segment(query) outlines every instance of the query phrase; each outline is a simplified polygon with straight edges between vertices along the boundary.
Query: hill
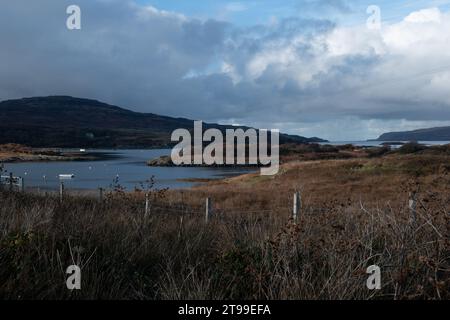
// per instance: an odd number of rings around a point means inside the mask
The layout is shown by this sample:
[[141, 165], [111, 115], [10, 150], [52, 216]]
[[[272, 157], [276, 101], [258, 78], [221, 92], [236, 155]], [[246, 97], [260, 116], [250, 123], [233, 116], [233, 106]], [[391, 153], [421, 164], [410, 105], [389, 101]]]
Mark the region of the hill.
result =
[[376, 141], [450, 141], [450, 127], [435, 127], [433, 128], [421, 129], [412, 131], [396, 132], [391, 132], [382, 134]]
[[[172, 131], [179, 128], [193, 129], [193, 120], [163, 116], [150, 113], [141, 113], [114, 106], [94, 100], [62, 96], [50, 96], [19, 99], [0, 102], [0, 144], [13, 143], [27, 145], [33, 147], [92, 147], [100, 148], [151, 147], [163, 147], [172, 145], [170, 138]], [[299, 143], [320, 142], [325, 140], [317, 138], [308, 138], [292, 135], [280, 134], [280, 143], [294, 142]], [[204, 128], [216, 128], [223, 130], [236, 127], [205, 123]]]

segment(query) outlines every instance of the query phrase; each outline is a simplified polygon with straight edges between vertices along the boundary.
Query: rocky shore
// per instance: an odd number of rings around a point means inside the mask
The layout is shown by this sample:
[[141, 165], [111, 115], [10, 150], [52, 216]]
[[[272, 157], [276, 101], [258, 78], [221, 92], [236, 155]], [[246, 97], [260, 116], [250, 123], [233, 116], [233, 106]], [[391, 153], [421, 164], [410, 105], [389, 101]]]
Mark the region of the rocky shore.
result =
[[147, 162], [147, 166], [156, 167], [170, 167], [174, 166], [174, 163], [172, 161], [170, 156], [162, 156], [148, 161]]
[[200, 165], [196, 164], [176, 165], [172, 162], [172, 160], [170, 156], [162, 156], [148, 161], [147, 162], [147, 166], [156, 167], [176, 167], [174, 166], [181, 167], [219, 167], [228, 168], [239, 167], [256, 168], [260, 166], [258, 165], [247, 164], [245, 165], [235, 165], [237, 164], [232, 165], [228, 164], [218, 165], [217, 164], [211, 165], [202, 164]]
[[51, 149], [35, 149], [27, 147], [22, 145], [14, 144], [6, 144], [4, 145], [0, 145], [0, 162], [30, 162], [53, 161], [70, 161], [93, 160], [97, 159], [96, 157], [88, 153], [78, 152], [62, 152]]

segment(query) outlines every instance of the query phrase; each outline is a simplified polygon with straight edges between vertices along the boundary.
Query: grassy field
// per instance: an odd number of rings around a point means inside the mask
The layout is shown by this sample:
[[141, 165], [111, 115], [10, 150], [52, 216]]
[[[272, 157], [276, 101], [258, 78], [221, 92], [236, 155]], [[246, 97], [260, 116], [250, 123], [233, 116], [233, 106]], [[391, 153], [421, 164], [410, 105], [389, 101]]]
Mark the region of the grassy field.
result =
[[[102, 202], [87, 196], [67, 196], [62, 203], [58, 197], [6, 192], [0, 192], [0, 298], [9, 299], [325, 299], [450, 299], [450, 156], [444, 153], [395, 154], [373, 157], [356, 157], [342, 160], [290, 161], [284, 164], [276, 177], [265, 177], [252, 174], [209, 183], [189, 190], [177, 191], [151, 191], [150, 196], [150, 215], [144, 216], [144, 192], [125, 193], [118, 188], [110, 191]], [[66, 287], [66, 267], [77, 263], [82, 269], [82, 290], [69, 291]], [[366, 288], [366, 268], [374, 264], [381, 268], [382, 290], [371, 291]], [[297, 190], [302, 195], [302, 209], [296, 225], [291, 218], [293, 195]], [[409, 192], [417, 192], [417, 213], [414, 221], [408, 206]], [[213, 217], [205, 224], [205, 197], [212, 198]]]

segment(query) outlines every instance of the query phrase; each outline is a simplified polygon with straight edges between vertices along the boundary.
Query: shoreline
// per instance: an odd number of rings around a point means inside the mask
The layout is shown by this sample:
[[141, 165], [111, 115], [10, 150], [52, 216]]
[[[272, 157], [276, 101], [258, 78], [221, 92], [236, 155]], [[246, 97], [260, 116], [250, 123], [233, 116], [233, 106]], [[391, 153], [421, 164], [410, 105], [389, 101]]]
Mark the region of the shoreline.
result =
[[[449, 155], [450, 146], [419, 147], [415, 144], [405, 145], [400, 149], [392, 150], [385, 147], [375, 147], [370, 150], [347, 145], [341, 146], [322, 146], [314, 144], [310, 145], [284, 145], [280, 156], [280, 169], [282, 175], [284, 169], [297, 162], [304, 163], [334, 160], [357, 160], [381, 158], [386, 159], [386, 156], [391, 156], [409, 154], [423, 155], [425, 160], [426, 156], [441, 155]], [[79, 152], [75, 150], [55, 150], [26, 148], [5, 152], [0, 147], [0, 163], [11, 164], [17, 163], [62, 162], [107, 161], [126, 157], [126, 153], [121, 154], [120, 149], [116, 149], [117, 153], [112, 150], [89, 150], [85, 152]], [[171, 190], [191, 190], [199, 187], [243, 180], [247, 177], [254, 176], [251, 181], [267, 180], [256, 176], [256, 172], [260, 166], [197, 166], [190, 165], [182, 167], [193, 168], [203, 168], [212, 170], [216, 169], [225, 174], [206, 174], [207, 177], [194, 174], [187, 176], [172, 174], [172, 179], [177, 182], [172, 185]], [[154, 167], [181, 167], [164, 164], [162, 160], [170, 160], [170, 156], [161, 156], [156, 159], [144, 161], [149, 156], [145, 154], [139, 157], [139, 162], [144, 168], [146, 161], [148, 167], [150, 162], [156, 162]], [[95, 192], [99, 189], [91, 183], [86, 185], [78, 184], [80, 193], [90, 193]], [[127, 191], [132, 193], [134, 189], [127, 181]], [[36, 185], [32, 189], [39, 190], [48, 186]], [[57, 185], [54, 189], [49, 187], [48, 191], [57, 190]], [[165, 177], [160, 177], [163, 181]], [[103, 183], [103, 187], [107, 186]]]
[[0, 163], [15, 163], [38, 162], [59, 162], [82, 161], [97, 161], [115, 159], [120, 158], [120, 156], [115, 155], [105, 152], [75, 152], [65, 151], [57, 152], [52, 150], [48, 150], [40, 148], [32, 149], [25, 152], [3, 151], [0, 148]]

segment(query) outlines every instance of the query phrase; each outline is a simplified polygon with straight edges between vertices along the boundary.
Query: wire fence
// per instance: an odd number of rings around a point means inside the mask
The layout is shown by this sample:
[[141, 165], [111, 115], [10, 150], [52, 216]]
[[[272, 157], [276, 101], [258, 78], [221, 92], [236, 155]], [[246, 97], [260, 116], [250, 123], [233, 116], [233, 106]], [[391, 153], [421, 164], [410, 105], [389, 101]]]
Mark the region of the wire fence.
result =
[[[144, 200], [134, 197], [132, 202], [135, 207], [137, 212], [141, 212], [146, 216], [166, 214], [183, 216], [203, 216], [207, 224], [211, 219], [221, 220], [225, 220], [229, 217], [236, 216], [249, 216], [253, 215], [264, 216], [268, 216], [281, 213], [289, 217], [296, 223], [301, 215], [310, 214], [324, 214], [330, 211], [330, 208], [305, 206], [302, 201], [302, 196], [300, 192], [295, 192], [292, 197], [293, 201], [291, 206], [278, 206], [270, 208], [240, 207], [223, 207], [216, 205], [210, 197], [205, 198], [204, 204], [191, 205], [184, 203], [165, 203], [149, 199], [152, 192], [144, 192]], [[45, 191], [45, 196], [57, 197], [62, 204], [68, 199], [78, 196], [89, 196], [100, 203], [105, 204], [115, 201], [115, 196], [118, 194], [113, 191], [106, 192], [104, 188], [99, 188], [98, 191], [78, 192], [75, 190], [66, 190], [64, 182], [60, 182], [59, 190], [55, 191]], [[0, 189], [14, 191], [25, 191], [23, 180], [21, 177], [7, 176], [1, 176], [0, 182]], [[410, 220], [414, 222], [417, 218], [417, 205], [418, 207], [417, 193], [410, 193], [406, 203], [410, 212]], [[43, 194], [40, 190], [31, 188], [26, 190], [31, 193]]]

